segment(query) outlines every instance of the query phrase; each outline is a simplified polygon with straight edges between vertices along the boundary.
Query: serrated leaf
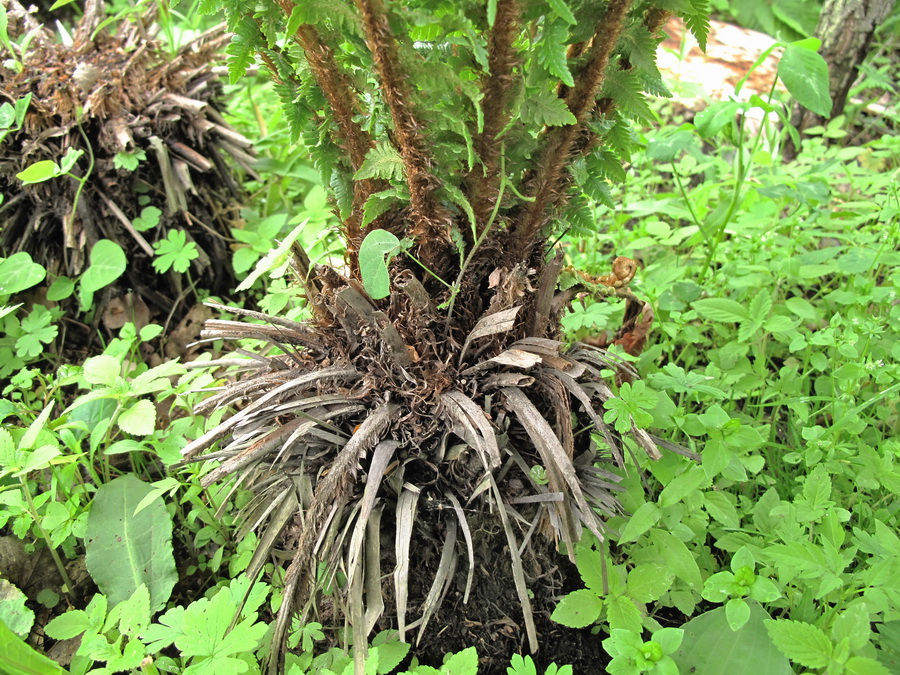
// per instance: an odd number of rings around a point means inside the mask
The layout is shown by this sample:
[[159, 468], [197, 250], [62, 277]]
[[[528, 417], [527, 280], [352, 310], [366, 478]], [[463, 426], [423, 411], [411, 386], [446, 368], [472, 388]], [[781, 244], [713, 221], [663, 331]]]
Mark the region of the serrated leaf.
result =
[[566, 4], [564, 0], [547, 0], [551, 8], [556, 15], [570, 25], [576, 23], [576, 19], [572, 12]]
[[828, 665], [833, 649], [831, 641], [819, 628], [805, 622], [782, 619], [775, 620], [769, 619], [764, 622], [767, 630], [773, 642], [783, 654], [793, 661], [808, 668], [823, 668]]
[[714, 321], [725, 322], [742, 322], [750, 318], [747, 310], [744, 305], [732, 300], [723, 298], [710, 298], [697, 300], [692, 303], [692, 307], [703, 317]]
[[584, 628], [594, 623], [599, 619], [603, 606], [603, 602], [594, 591], [587, 589], [579, 589], [564, 596], [551, 615], [552, 620], [571, 628]]
[[673, 572], [664, 566], [656, 563], [642, 563], [637, 565], [628, 573], [627, 584], [628, 595], [638, 601], [646, 603], [658, 600], [663, 594], [669, 590], [675, 577]]
[[563, 23], [555, 22], [546, 27], [535, 47], [538, 62], [552, 75], [556, 77], [569, 87], [574, 86], [574, 81], [567, 64], [568, 34], [568, 29]]
[[531, 125], [562, 126], [577, 123], [576, 119], [569, 109], [564, 100], [560, 98], [553, 92], [541, 91], [527, 98], [523, 103], [521, 111], [522, 119]]
[[135, 435], [147, 435], [151, 434], [155, 431], [156, 419], [156, 409], [152, 402], [142, 398], [120, 414], [117, 420], [118, 426], [127, 433]]
[[354, 176], [355, 180], [378, 178], [398, 181], [403, 180], [403, 159], [390, 142], [382, 141], [368, 151], [362, 164]]
[[642, 85], [639, 75], [632, 70], [625, 70], [613, 68], [608, 70], [602, 91], [601, 96], [613, 99], [624, 115], [643, 123], [653, 125], [657, 119], [655, 114], [650, 107], [642, 91]]

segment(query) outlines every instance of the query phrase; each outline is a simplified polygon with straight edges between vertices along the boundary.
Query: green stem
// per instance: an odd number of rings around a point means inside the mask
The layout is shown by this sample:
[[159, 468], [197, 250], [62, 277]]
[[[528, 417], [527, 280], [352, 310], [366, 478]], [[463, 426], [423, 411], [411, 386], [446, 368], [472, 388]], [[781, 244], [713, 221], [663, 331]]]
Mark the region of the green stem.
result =
[[[749, 154], [748, 160], [745, 164], [744, 138], [746, 123], [746, 111], [741, 116], [741, 122], [739, 126], [738, 149], [736, 157], [736, 169], [735, 184], [728, 209], [722, 223], [718, 227], [696, 282], [701, 285], [709, 269], [718, 248], [724, 238], [725, 231], [740, 203], [744, 187], [750, 176], [753, 164], [753, 157], [765, 132], [765, 125], [768, 120], [768, 113], [764, 111], [763, 126], [757, 134]], [[768, 98], [772, 99], [779, 78], [775, 77], [771, 86]]]
[[73, 585], [61, 560], [56, 549], [53, 545], [50, 538], [41, 525], [38, 513], [31, 496], [26, 479], [23, 475], [19, 480], [29, 508], [29, 511], [39, 532], [40, 535], [46, 544], [53, 560], [59, 572], [63, 582], [62, 590], [64, 594], [70, 595], [72, 591]]
[[460, 290], [463, 277], [478, 250], [490, 232], [497, 216], [508, 182], [505, 169], [505, 144], [501, 144], [500, 155], [501, 166], [500, 171], [500, 183], [496, 200], [490, 216], [484, 229], [473, 245], [462, 265], [456, 280], [451, 288], [451, 297], [449, 303], [445, 325], [445, 329], [449, 330], [456, 299]]

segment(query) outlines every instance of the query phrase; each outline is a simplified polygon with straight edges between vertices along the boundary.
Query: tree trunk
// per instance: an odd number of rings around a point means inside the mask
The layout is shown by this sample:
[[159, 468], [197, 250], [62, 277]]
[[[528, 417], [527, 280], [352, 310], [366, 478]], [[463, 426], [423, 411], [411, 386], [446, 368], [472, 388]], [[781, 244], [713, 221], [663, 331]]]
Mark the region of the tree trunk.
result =
[[[823, 41], [821, 52], [829, 67], [830, 91], [833, 103], [830, 119], [840, 115], [844, 108], [849, 91], [858, 76], [858, 68], [867, 55], [874, 32], [890, 13], [896, 0], [825, 0], [815, 34]], [[792, 121], [799, 131], [826, 122], [825, 118], [795, 104]], [[794, 148], [789, 148], [789, 154], [795, 154]]]

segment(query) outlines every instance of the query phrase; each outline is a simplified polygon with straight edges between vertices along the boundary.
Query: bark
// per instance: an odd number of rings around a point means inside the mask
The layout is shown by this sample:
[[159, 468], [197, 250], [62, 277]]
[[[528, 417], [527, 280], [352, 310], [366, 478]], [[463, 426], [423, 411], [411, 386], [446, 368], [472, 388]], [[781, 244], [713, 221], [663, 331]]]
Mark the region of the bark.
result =
[[[830, 83], [829, 87], [833, 103], [830, 119], [843, 113], [849, 91], [858, 76], [858, 68], [867, 55], [875, 30], [890, 13], [896, 0], [825, 0], [815, 34], [822, 40], [821, 54], [828, 64]], [[793, 111], [792, 122], [799, 131], [827, 122], [825, 118], [797, 105]], [[796, 150], [789, 146], [786, 154], [796, 154]]]

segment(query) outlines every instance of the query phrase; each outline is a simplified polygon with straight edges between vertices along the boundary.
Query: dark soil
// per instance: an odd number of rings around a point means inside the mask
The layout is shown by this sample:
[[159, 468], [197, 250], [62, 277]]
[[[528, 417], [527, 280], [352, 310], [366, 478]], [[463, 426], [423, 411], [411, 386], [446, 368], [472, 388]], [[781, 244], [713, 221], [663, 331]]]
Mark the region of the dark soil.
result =
[[[512, 654], [530, 655], [523, 615], [512, 575], [509, 554], [503, 533], [499, 531], [494, 539], [496, 545], [493, 554], [477, 557], [486, 562], [476, 569], [468, 604], [463, 604], [467, 567], [464, 556], [458, 565], [454, 586], [429, 624], [426, 636], [417, 647], [415, 631], [406, 638], [415, 644], [410, 652], [422, 663], [439, 667], [446, 654], [474, 646], [479, 654], [479, 675], [506, 675]], [[523, 554], [527, 585], [530, 592], [539, 645], [538, 651], [531, 655], [540, 674], [549, 664], [572, 665], [574, 675], [586, 675], [604, 672], [609, 659], [601, 647], [602, 635], [593, 635], [590, 629], [570, 629], [549, 619], [561, 596], [584, 586], [574, 565], [556, 551], [551, 542], [536, 536], [533, 546]], [[425, 571], [423, 582], [427, 591], [432, 576]]]

